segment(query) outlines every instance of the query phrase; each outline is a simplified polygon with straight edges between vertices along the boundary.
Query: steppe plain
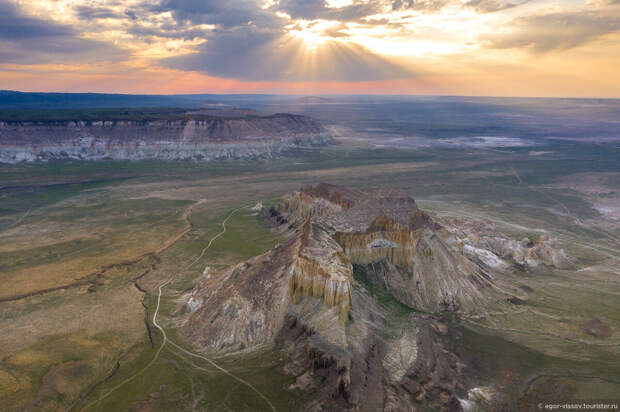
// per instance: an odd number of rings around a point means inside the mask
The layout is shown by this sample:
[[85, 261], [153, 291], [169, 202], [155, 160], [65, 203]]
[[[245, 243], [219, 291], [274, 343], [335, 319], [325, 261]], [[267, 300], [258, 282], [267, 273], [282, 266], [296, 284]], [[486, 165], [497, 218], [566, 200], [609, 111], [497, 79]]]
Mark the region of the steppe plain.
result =
[[[523, 302], [512, 311], [453, 320], [463, 332], [453, 348], [468, 366], [469, 377], [480, 386], [499, 382], [517, 409], [555, 400], [617, 400], [620, 387], [620, 149], [617, 141], [576, 142], [547, 140], [534, 145], [415, 145], [402, 148], [368, 139], [352, 139], [340, 130], [336, 145], [296, 151], [277, 159], [211, 162], [119, 161], [84, 162], [72, 161], [31, 164], [0, 165], [0, 389], [0, 410], [257, 410], [295, 410], [308, 393], [291, 388], [295, 378], [285, 374], [277, 349], [214, 359], [230, 376], [201, 357], [174, 332], [182, 296], [204, 272], [226, 268], [267, 251], [281, 240], [280, 235], [251, 208], [259, 202], [267, 206], [302, 185], [324, 181], [356, 188], [392, 188], [404, 191], [437, 220], [456, 218], [491, 224], [514, 239], [555, 237], [571, 261], [564, 269], [544, 267], [507, 273], [504, 280], [523, 290]], [[165, 330], [167, 343], [152, 317], [158, 308], [157, 323]]]

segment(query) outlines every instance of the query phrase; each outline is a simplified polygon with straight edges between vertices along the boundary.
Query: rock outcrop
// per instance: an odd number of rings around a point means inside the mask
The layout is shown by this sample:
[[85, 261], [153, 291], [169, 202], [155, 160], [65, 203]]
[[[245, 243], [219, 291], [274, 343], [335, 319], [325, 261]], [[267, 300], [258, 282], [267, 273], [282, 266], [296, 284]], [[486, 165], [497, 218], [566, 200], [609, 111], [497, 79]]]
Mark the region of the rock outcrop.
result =
[[490, 268], [505, 270], [512, 266], [525, 270], [535, 268], [542, 265], [550, 267], [565, 268], [571, 264], [570, 260], [556, 240], [544, 234], [533, 240], [526, 237], [519, 240], [512, 239], [498, 232], [493, 224], [489, 222], [476, 221], [453, 218], [446, 218], [444, 222], [446, 229], [452, 233], [461, 245], [463, 252], [473, 259], [479, 261]]
[[464, 366], [449, 349], [445, 339], [458, 333], [444, 317], [447, 313], [474, 312], [509, 304], [510, 297], [483, 267], [467, 258], [454, 236], [417, 207], [414, 199], [395, 191], [356, 191], [333, 185], [320, 184], [303, 188], [284, 197], [280, 203], [263, 214], [289, 232], [289, 239], [269, 252], [222, 272], [203, 277], [186, 299], [186, 313], [181, 331], [186, 338], [205, 351], [220, 353], [254, 350], [263, 347], [279, 347], [287, 360], [285, 370], [298, 378], [292, 387], [313, 392], [315, 400], [306, 406], [308, 410], [413, 410], [420, 406], [449, 411], [461, 409], [458, 398], [466, 396]]
[[157, 119], [135, 120], [105, 120], [21, 121], [0, 121], [0, 162], [9, 163], [61, 159], [99, 160], [104, 159], [162, 159], [171, 160], [184, 159], [207, 160], [231, 158], [247, 158], [268, 157], [296, 147], [323, 145], [331, 142], [330, 136], [322, 126], [309, 117], [289, 114], [278, 114], [267, 116], [244, 114], [237, 117], [218, 117], [211, 114], [197, 113], [166, 120]]
[[366, 191], [354, 191], [325, 183], [303, 188], [286, 196], [274, 211], [295, 224], [310, 219], [321, 224], [340, 246], [351, 265], [363, 265], [374, 282], [379, 283], [404, 304], [422, 310], [433, 312], [444, 310], [472, 312], [485, 308], [503, 296], [489, 272], [482, 266], [468, 259], [455, 236], [418, 208], [414, 200], [400, 192], [388, 190]]

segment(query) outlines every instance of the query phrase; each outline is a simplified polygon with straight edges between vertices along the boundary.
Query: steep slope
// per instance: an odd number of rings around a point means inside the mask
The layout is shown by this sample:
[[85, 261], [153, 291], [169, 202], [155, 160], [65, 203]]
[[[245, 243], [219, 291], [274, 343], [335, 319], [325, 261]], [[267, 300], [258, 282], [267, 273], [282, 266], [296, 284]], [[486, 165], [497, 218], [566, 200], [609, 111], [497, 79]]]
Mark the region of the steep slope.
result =
[[22, 161], [61, 159], [82, 159], [87, 160], [110, 159], [187, 159], [208, 160], [226, 158], [250, 158], [275, 155], [293, 147], [328, 144], [331, 139], [323, 127], [309, 117], [289, 114], [278, 114], [269, 116], [241, 115], [234, 117], [215, 115], [211, 112], [180, 113], [171, 112], [170, 118], [147, 118], [136, 120], [119, 119], [83, 120], [0, 121], [0, 162], [11, 163]]
[[442, 317], [445, 312], [470, 313], [511, 305], [512, 294], [503, 292], [491, 275], [481, 266], [466, 257], [457, 239], [418, 208], [413, 199], [394, 191], [354, 191], [325, 183], [303, 188], [284, 197], [278, 205], [264, 213], [289, 231], [290, 239], [269, 252], [222, 272], [203, 277], [188, 296], [181, 331], [188, 340], [208, 352], [221, 354], [270, 347], [280, 348], [287, 360], [286, 371], [297, 377], [295, 388], [312, 391], [315, 400], [305, 407], [309, 410], [410, 410], [420, 404], [445, 410], [460, 410], [458, 396], [466, 393], [465, 367], [449, 349], [445, 336], [457, 334]]
[[[353, 279], [353, 266], [347, 262], [342, 248], [330, 238], [320, 225], [305, 223], [296, 237], [269, 252], [209, 278], [203, 278], [188, 297], [187, 313], [181, 330], [187, 339], [207, 352], [218, 354], [252, 350], [275, 346], [280, 349], [287, 360], [285, 371], [297, 377], [295, 387], [312, 392], [316, 400], [304, 408], [310, 410], [406, 410], [414, 405], [425, 404], [448, 410], [459, 410], [457, 392], [465, 392], [460, 382], [463, 378], [463, 366], [445, 347], [442, 334], [449, 333], [446, 325], [440, 318], [429, 315], [418, 316], [411, 310], [396, 309], [379, 304], [374, 296]], [[311, 255], [320, 247], [319, 255]]]
[[412, 307], [433, 312], [443, 310], [474, 312], [507, 297], [498, 287], [486, 269], [474, 263], [463, 254], [462, 246], [454, 236], [418, 208], [414, 200], [400, 192], [385, 190], [361, 192], [325, 184], [306, 187], [285, 197], [275, 210], [289, 220], [296, 222], [311, 217], [325, 225], [333, 237], [342, 248], [351, 264], [366, 266], [368, 274], [402, 302]]

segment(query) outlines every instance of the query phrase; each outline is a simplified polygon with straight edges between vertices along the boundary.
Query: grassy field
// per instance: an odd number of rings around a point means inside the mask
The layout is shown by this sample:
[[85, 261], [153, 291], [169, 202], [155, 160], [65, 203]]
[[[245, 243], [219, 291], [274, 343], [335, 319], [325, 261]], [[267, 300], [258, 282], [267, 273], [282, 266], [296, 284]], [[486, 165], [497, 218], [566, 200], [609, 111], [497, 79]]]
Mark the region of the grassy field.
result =
[[[620, 331], [619, 224], [598, 213], [591, 195], [557, 186], [557, 182], [573, 173], [620, 175], [617, 150], [600, 145], [578, 150], [569, 145], [543, 148], [553, 153], [536, 157], [521, 149], [421, 150], [369, 149], [343, 144], [329, 148], [294, 152], [279, 160], [202, 163], [188, 162], [61, 162], [42, 164], [0, 165], [0, 329], [0, 410], [80, 410], [147, 366], [155, 356], [162, 338], [149, 320], [153, 342], [149, 339], [144, 316], [152, 317], [158, 286], [167, 279], [174, 279], [164, 290], [160, 318], [169, 336], [184, 348], [191, 349], [174, 333], [178, 300], [207, 267], [224, 268], [269, 250], [280, 238], [251, 211], [242, 208], [229, 219], [226, 231], [190, 269], [183, 270], [222, 228], [221, 223], [234, 209], [261, 201], [266, 204], [301, 185], [325, 181], [361, 188], [393, 187], [408, 192], [435, 217], [458, 216], [493, 221], [501, 231], [517, 239], [546, 233], [558, 239], [575, 264], [570, 270], [545, 269], [508, 274], [501, 280], [528, 287], [526, 311], [461, 322], [466, 344], [463, 356], [470, 361], [475, 379], [483, 384], [500, 378], [503, 369], [517, 377], [515, 389], [527, 402], [545, 387], [549, 374], [569, 381], [575, 397], [606, 397], [620, 386], [600, 379], [620, 376]], [[264, 410], [268, 406], [251, 391], [208, 365], [167, 345], [147, 370], [95, 404], [91, 410], [193, 410]], [[278, 410], [295, 410], [302, 393], [288, 391], [292, 379], [283, 373], [278, 352], [218, 360], [277, 402]], [[578, 325], [596, 317], [613, 328], [609, 338], [587, 336]], [[572, 376], [577, 369], [586, 377]]]

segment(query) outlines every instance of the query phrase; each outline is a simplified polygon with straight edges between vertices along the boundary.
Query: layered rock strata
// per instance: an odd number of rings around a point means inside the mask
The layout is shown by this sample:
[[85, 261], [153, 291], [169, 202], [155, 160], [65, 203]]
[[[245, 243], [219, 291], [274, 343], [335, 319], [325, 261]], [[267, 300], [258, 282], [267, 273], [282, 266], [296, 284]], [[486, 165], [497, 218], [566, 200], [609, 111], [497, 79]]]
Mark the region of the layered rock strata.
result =
[[156, 159], [176, 160], [181, 159], [208, 160], [230, 158], [252, 158], [273, 156], [296, 147], [323, 145], [332, 142], [328, 132], [319, 124], [309, 117], [289, 114], [279, 114], [268, 116], [249, 115], [233, 118], [198, 115], [194, 118], [190, 115], [185, 119], [129, 121], [125, 120], [73, 121], [0, 121], [0, 162], [7, 163], [61, 159], [73, 159], [90, 160], [113, 159], [123, 160]]
[[469, 259], [455, 236], [418, 208], [414, 200], [400, 192], [388, 190], [368, 191], [357, 191], [326, 184], [321, 184], [300, 189], [286, 196], [275, 209], [283, 218], [296, 224], [309, 219], [319, 222], [340, 246], [351, 264], [370, 266], [369, 275], [405, 304], [423, 310], [433, 312], [444, 310], [474, 312], [483, 309], [496, 300], [501, 300], [504, 295], [486, 268]]
[[[474, 312], [509, 304], [510, 294], [505, 292], [482, 266], [467, 257], [457, 239], [418, 207], [413, 199], [396, 191], [357, 191], [326, 184], [303, 188], [284, 197], [280, 203], [263, 213], [288, 233], [288, 240], [267, 253], [222, 272], [203, 277], [188, 297], [182, 331], [186, 338], [207, 352], [220, 353], [254, 350], [265, 347], [278, 348], [287, 360], [285, 370], [296, 377], [295, 388], [313, 392], [315, 400], [305, 407], [310, 410], [412, 410], [421, 406], [448, 411], [461, 409], [458, 397], [466, 396], [464, 366], [444, 343], [446, 337], [456, 333], [442, 317], [445, 312]], [[381, 291], [375, 292], [368, 282]], [[422, 315], [418, 311], [433, 312]]]

